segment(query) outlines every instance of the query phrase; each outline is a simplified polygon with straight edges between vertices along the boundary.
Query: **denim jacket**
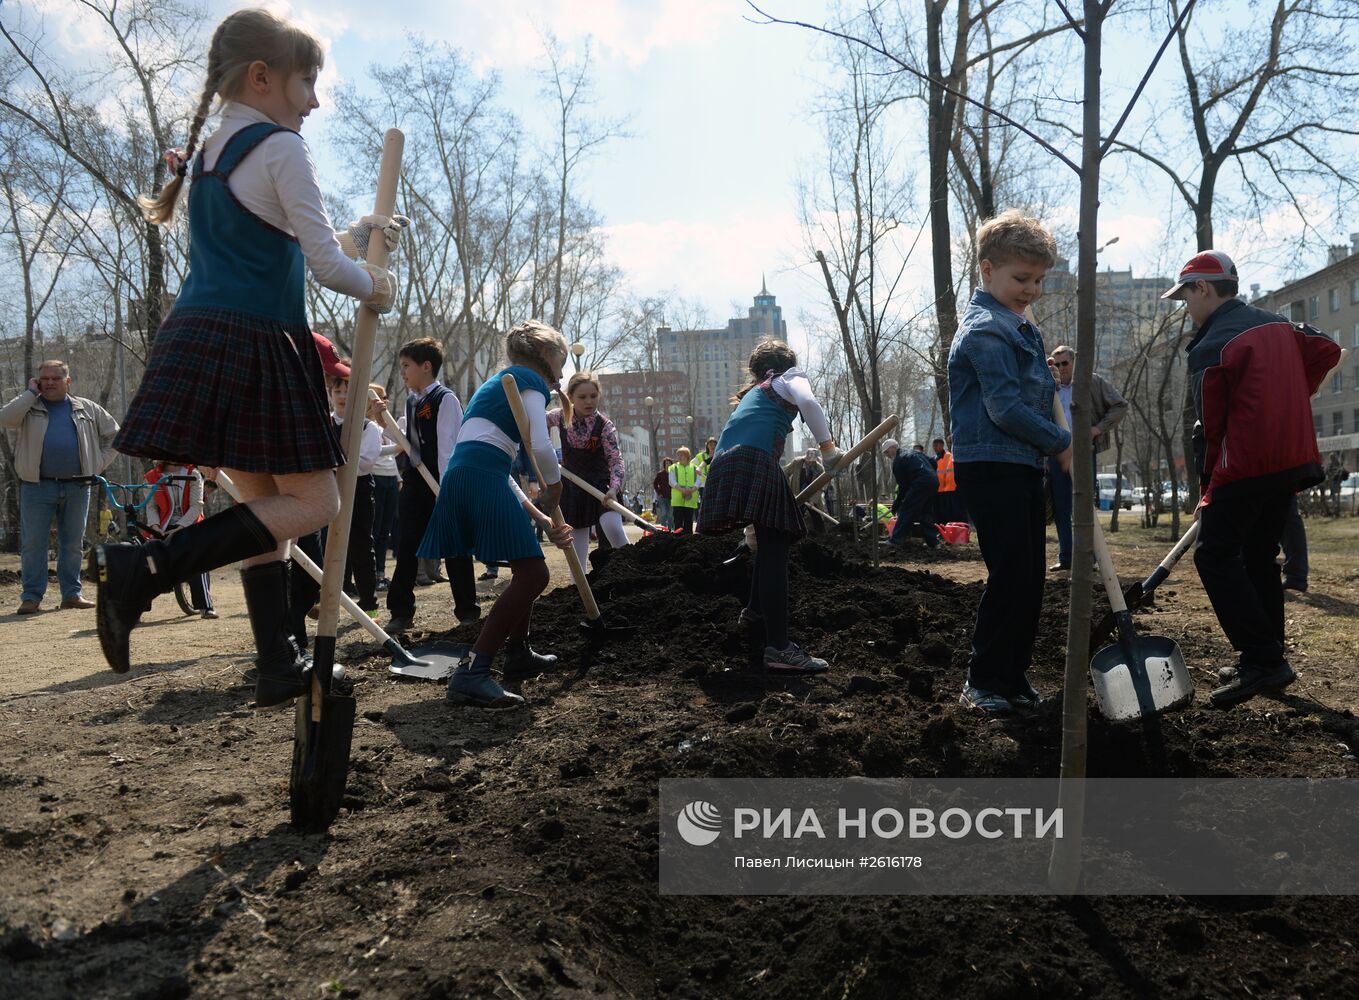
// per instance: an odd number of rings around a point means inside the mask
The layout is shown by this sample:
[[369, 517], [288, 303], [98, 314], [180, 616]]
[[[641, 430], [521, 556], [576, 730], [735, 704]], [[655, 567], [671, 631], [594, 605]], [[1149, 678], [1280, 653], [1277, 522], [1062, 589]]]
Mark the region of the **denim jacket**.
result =
[[1046, 353], [1039, 330], [1021, 316], [1001, 305], [991, 294], [977, 288], [964, 314], [948, 360], [954, 462], [1009, 462], [1043, 468], [1046, 456], [1058, 454], [1071, 444], [1071, 435], [1055, 423], [1052, 416], [1056, 383], [1046, 363]]

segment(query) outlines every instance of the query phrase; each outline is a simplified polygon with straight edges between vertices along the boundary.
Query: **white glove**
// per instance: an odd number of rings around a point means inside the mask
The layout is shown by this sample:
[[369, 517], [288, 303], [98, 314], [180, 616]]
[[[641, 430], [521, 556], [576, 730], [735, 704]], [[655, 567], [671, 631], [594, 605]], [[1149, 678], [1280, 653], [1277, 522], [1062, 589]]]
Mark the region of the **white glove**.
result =
[[838, 476], [843, 469], [838, 468], [844, 453], [837, 446], [833, 445], [828, 449], [821, 449], [821, 457], [823, 468], [827, 471]]
[[376, 229], [381, 233], [389, 253], [395, 252], [399, 247], [402, 230], [409, 226], [411, 220], [401, 215], [390, 216], [368, 215], [350, 224], [345, 231], [337, 233], [337, 238], [344, 253], [352, 259], [361, 260], [366, 259], [371, 232]]
[[392, 308], [397, 292], [397, 283], [395, 275], [389, 271], [360, 260], [359, 265], [371, 276], [373, 283], [373, 292], [368, 298], [360, 300], [380, 315], [388, 313]]

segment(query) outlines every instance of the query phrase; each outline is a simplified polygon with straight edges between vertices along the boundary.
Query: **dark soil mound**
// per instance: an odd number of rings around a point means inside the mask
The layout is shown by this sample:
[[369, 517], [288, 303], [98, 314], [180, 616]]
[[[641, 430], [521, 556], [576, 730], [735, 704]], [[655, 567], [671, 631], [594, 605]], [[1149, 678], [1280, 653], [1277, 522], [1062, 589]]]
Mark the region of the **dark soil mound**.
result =
[[[66, 750], [119, 769], [89, 783], [96, 807], [46, 782], [34, 757], [0, 778], [6, 803], [54, 818], [6, 828], [5, 848], [58, 884], [111, 875], [99, 852], [133, 867], [162, 863], [174, 874], [80, 919], [87, 932], [64, 942], [0, 918], [0, 993], [16, 996], [451, 997], [616, 995], [694, 997], [946, 997], [1341, 996], [1359, 993], [1356, 899], [897, 897], [663, 897], [658, 894], [658, 779], [682, 776], [1055, 776], [1058, 768], [1066, 584], [1049, 584], [1032, 680], [1051, 699], [1033, 719], [996, 722], [957, 705], [979, 585], [954, 583], [928, 570], [940, 560], [977, 558], [974, 549], [893, 552], [879, 569], [864, 563], [852, 541], [830, 534], [797, 546], [792, 571], [794, 636], [834, 666], [821, 681], [771, 679], [755, 668], [757, 650], [736, 620], [748, 586], [749, 561], [724, 566], [737, 540], [660, 537], [595, 557], [594, 589], [610, 623], [639, 626], [628, 636], [587, 637], [575, 589], [556, 589], [536, 610], [534, 645], [562, 656], [556, 671], [520, 682], [529, 710], [498, 715], [448, 707], [440, 688], [391, 680], [386, 657], [350, 661], [360, 712], [345, 810], [327, 837], [301, 837], [283, 824], [290, 720], [249, 714], [228, 684], [187, 696], [168, 688], [149, 705], [109, 694], [103, 713], [67, 727]], [[1090, 722], [1091, 775], [1356, 775], [1342, 750], [1359, 747], [1355, 719], [1290, 696], [1262, 711], [1193, 709], [1166, 718], [1156, 746], [1136, 730]], [[1227, 657], [1215, 629], [1180, 637], [1191, 662], [1216, 665]], [[198, 836], [211, 837], [195, 868], [167, 850]], [[450, 635], [468, 641], [475, 625]]]

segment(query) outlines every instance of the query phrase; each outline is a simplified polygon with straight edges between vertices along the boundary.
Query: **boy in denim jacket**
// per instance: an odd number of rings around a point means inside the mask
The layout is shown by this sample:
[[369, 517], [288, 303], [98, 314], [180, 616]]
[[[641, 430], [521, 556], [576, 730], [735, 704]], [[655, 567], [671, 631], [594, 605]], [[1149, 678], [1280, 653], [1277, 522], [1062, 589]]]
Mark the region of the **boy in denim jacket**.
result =
[[1043, 472], [1048, 455], [1069, 472], [1072, 436], [1052, 419], [1055, 385], [1040, 332], [1023, 313], [1042, 293], [1043, 278], [1056, 259], [1055, 240], [1037, 221], [1012, 209], [984, 223], [977, 235], [982, 287], [974, 292], [951, 348], [948, 365], [955, 479], [977, 533], [988, 574], [974, 629], [968, 675], [961, 698], [963, 704], [992, 713], [1036, 710], [1041, 700], [1026, 678], [1040, 616], [1046, 568]]

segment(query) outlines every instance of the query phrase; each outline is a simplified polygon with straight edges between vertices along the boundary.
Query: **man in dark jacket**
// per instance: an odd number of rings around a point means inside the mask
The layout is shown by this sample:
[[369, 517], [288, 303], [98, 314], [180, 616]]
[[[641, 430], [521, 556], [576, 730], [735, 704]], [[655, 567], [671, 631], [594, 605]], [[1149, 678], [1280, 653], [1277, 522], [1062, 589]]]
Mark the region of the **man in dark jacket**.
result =
[[1320, 331], [1238, 301], [1238, 272], [1226, 253], [1209, 250], [1192, 257], [1164, 298], [1182, 299], [1197, 329], [1188, 349], [1188, 368], [1195, 411], [1194, 451], [1201, 482], [1201, 499], [1194, 517], [1201, 523], [1194, 561], [1223, 630], [1240, 657], [1235, 669], [1223, 671], [1224, 685], [1211, 692], [1214, 705], [1227, 708], [1263, 692], [1281, 690], [1297, 679], [1284, 654], [1283, 588], [1276, 559], [1290, 500], [1298, 491], [1322, 482], [1323, 476], [1309, 400], [1341, 357], [1338, 345]]
[[916, 450], [902, 452], [896, 440], [888, 439], [882, 443], [883, 454], [892, 464], [892, 471], [897, 484], [897, 494], [893, 507], [896, 523], [888, 540], [893, 546], [904, 546], [912, 535], [916, 524], [926, 548], [936, 548], [941, 538], [931, 516], [938, 487], [937, 473], [919, 445]]

